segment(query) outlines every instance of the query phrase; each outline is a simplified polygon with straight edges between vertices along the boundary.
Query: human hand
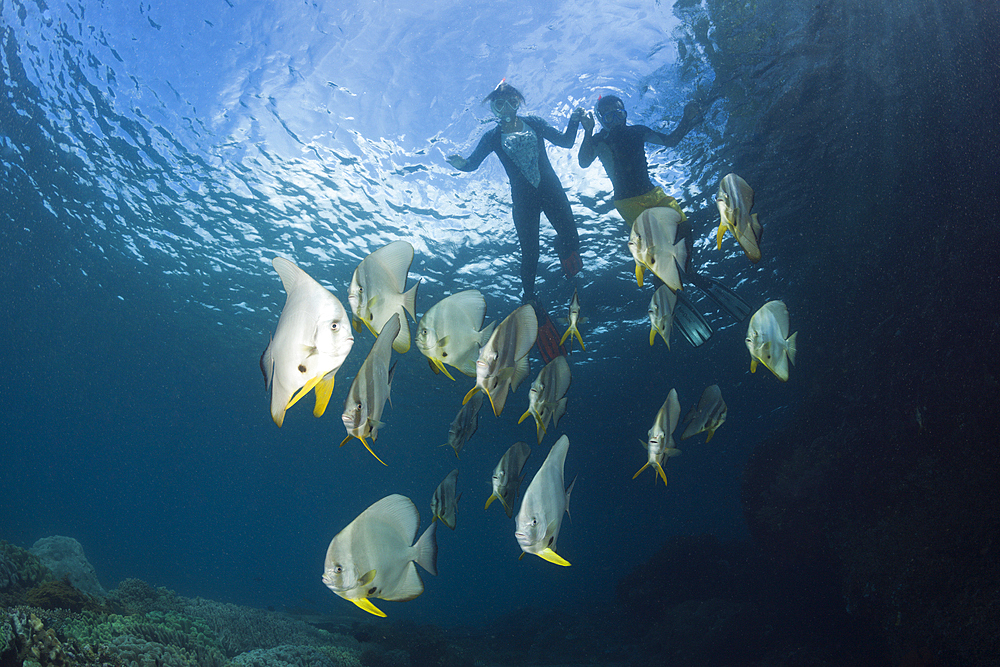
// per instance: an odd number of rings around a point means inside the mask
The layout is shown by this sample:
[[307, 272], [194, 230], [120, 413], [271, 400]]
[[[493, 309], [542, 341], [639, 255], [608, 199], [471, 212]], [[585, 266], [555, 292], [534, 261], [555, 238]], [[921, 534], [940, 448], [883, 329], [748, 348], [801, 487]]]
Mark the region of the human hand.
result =
[[585, 117], [587, 112], [581, 107], [576, 107], [572, 112], [570, 117], [570, 121], [575, 121], [579, 122]]
[[455, 154], [447, 157], [447, 160], [451, 165], [457, 169], [462, 170], [466, 167], [467, 163], [466, 159], [459, 155]]
[[585, 112], [580, 121], [585, 131], [589, 133], [592, 132], [595, 126], [595, 120], [593, 114], [589, 112]]

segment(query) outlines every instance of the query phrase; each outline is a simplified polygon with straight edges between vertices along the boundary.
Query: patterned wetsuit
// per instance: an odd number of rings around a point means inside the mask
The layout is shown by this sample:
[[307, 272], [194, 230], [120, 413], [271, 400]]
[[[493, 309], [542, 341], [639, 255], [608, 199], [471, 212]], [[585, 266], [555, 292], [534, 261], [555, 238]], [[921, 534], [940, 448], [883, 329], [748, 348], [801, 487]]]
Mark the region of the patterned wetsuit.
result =
[[475, 171], [490, 153], [496, 153], [508, 176], [511, 190], [513, 219], [521, 247], [521, 275], [524, 292], [527, 299], [533, 298], [535, 277], [539, 255], [539, 237], [540, 215], [543, 211], [557, 234], [556, 250], [560, 261], [579, 251], [579, 238], [569, 201], [547, 157], [544, 140], [564, 148], [572, 148], [580, 121], [571, 119], [564, 133], [560, 133], [545, 121], [535, 116], [519, 117], [525, 127], [515, 136], [502, 134], [498, 125], [485, 134], [461, 171]]

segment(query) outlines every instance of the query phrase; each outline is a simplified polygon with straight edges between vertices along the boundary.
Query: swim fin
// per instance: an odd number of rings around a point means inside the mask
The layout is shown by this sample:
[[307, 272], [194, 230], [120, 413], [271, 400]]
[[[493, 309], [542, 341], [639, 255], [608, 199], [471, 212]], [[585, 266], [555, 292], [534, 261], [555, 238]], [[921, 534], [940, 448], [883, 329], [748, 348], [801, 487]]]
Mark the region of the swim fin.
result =
[[538, 331], [536, 343], [539, 353], [544, 363], [548, 363], [559, 356], [565, 356], [566, 352], [564, 346], [560, 344], [560, 336], [553, 322], [544, 308], [536, 302], [533, 304], [538, 323]]
[[712, 336], [714, 332], [711, 326], [704, 316], [695, 309], [689, 298], [683, 291], [676, 291], [677, 300], [673, 316], [673, 325], [677, 328], [693, 347], [697, 347], [703, 344]]
[[745, 320], [752, 312], [751, 306], [733, 291], [721, 284], [718, 280], [692, 272], [685, 275], [686, 280], [711, 298], [722, 310], [726, 312], [738, 322]]

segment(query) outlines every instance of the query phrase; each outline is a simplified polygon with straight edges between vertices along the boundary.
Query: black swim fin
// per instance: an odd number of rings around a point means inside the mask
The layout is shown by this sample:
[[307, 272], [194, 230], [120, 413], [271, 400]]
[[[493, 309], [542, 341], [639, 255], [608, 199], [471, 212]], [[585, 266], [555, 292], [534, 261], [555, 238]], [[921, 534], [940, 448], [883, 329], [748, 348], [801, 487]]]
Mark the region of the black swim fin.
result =
[[703, 344], [712, 336], [714, 332], [711, 326], [704, 316], [695, 309], [689, 298], [683, 291], [676, 292], [677, 299], [673, 316], [673, 325], [677, 328], [693, 347], [697, 347]]
[[752, 307], [732, 290], [721, 284], [718, 280], [692, 272], [684, 275], [685, 279], [712, 299], [722, 310], [726, 312], [738, 322], [745, 320], [752, 312]]

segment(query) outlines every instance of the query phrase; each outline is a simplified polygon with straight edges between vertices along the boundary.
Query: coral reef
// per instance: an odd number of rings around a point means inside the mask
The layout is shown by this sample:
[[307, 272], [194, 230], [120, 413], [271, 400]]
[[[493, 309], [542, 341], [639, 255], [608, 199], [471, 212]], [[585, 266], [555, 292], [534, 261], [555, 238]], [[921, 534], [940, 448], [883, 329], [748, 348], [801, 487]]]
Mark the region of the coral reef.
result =
[[78, 590], [89, 595], [101, 597], [107, 594], [97, 578], [95, 569], [87, 559], [82, 546], [76, 539], [62, 536], [52, 536], [37, 540], [29, 551], [38, 558], [53, 574], [57, 579], [68, 577], [70, 583]]
[[83, 593], [70, 584], [68, 577], [65, 577], [61, 580], [44, 582], [26, 592], [25, 601], [28, 606], [49, 610], [62, 609], [77, 612], [88, 610], [93, 611], [104, 609], [102, 603], [95, 598]]
[[255, 649], [239, 655], [232, 660], [232, 665], [239, 667], [342, 667], [322, 651], [314, 647], [293, 645], [280, 645], [267, 649]]
[[23, 595], [27, 590], [44, 582], [53, 580], [53, 576], [46, 566], [35, 556], [28, 551], [0, 539], [0, 605], [11, 606], [23, 603]]
[[109, 592], [106, 599], [107, 604], [119, 613], [127, 615], [132, 614], [142, 614], [153, 611], [167, 612], [180, 610], [182, 602], [174, 592], [162, 587], [154, 588], [144, 581], [138, 579], [131, 578], [121, 581], [117, 588]]

